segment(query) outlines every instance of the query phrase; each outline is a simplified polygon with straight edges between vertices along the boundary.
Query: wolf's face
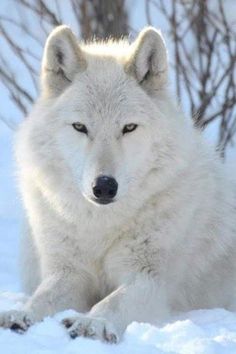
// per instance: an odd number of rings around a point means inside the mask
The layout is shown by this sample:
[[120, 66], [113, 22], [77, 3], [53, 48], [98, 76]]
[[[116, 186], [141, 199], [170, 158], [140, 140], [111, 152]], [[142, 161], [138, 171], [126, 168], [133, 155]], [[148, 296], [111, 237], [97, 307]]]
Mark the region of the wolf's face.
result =
[[[165, 87], [167, 72], [167, 62], [165, 45], [160, 34], [153, 29], [147, 29], [140, 33], [136, 41], [131, 46], [127, 43], [97, 43], [80, 47], [71, 31], [66, 26], [61, 26], [50, 35], [46, 45], [43, 62], [42, 81], [43, 87], [42, 98], [52, 103], [50, 114], [54, 146], [69, 170], [74, 182], [78, 187], [84, 197], [93, 203], [103, 205], [125, 199], [129, 196], [134, 199], [145, 192], [147, 181], [157, 167], [157, 149], [161, 155], [161, 146], [168, 146], [167, 139], [166, 120], [158, 109], [153, 97]], [[162, 141], [165, 136], [165, 145]]]
[[[93, 66], [92, 62], [85, 72], [78, 77], [61, 99], [57, 107], [58, 112], [56, 116], [60, 123], [57, 133], [57, 140], [58, 146], [74, 176], [83, 195], [90, 201], [103, 205], [116, 201], [132, 192], [134, 186], [141, 184], [153, 163], [154, 156], [152, 150], [154, 125], [153, 120], [154, 115], [153, 104], [147, 95], [137, 85], [135, 81], [127, 76], [121, 68], [117, 67], [117, 63], [109, 63], [102, 61]], [[96, 74], [96, 81], [93, 79]]]

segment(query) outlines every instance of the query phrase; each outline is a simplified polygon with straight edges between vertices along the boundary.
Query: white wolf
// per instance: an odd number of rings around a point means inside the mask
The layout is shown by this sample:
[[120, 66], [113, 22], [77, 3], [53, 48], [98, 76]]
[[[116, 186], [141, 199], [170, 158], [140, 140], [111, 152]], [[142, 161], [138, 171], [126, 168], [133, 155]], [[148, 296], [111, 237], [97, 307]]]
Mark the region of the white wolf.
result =
[[1, 313], [0, 326], [24, 331], [32, 323], [62, 310], [72, 308], [82, 313], [63, 322], [72, 338], [81, 335], [117, 343], [128, 324], [133, 320], [154, 323], [165, 320], [174, 313], [198, 308], [221, 307], [236, 309], [236, 225], [234, 184], [226, 179], [219, 159], [204, 142], [202, 137], [183, 116], [168, 93], [167, 76], [168, 65], [166, 48], [161, 33], [152, 28], [145, 28], [131, 45], [125, 41], [94, 42], [89, 44], [79, 44], [70, 29], [64, 25], [53, 30], [47, 41], [42, 64], [42, 93], [32, 113], [22, 125], [18, 134], [17, 152], [20, 184], [26, 211], [27, 226], [22, 243], [23, 282], [25, 289], [31, 296], [22, 311]]

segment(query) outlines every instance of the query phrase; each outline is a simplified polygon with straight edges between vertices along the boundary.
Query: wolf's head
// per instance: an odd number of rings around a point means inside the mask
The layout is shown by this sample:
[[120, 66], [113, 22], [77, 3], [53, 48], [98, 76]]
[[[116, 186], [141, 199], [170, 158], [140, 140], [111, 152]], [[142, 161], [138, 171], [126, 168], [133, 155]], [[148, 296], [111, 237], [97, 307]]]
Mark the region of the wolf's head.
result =
[[[175, 168], [169, 168], [177, 153], [178, 138], [172, 134], [178, 125], [165, 89], [167, 81], [167, 52], [161, 33], [153, 28], [145, 28], [131, 45], [126, 41], [93, 42], [88, 44], [80, 44], [69, 28], [61, 25], [50, 34], [45, 47], [42, 68], [42, 95], [39, 103], [43, 107], [41, 117], [37, 117], [39, 128], [42, 145], [47, 145], [47, 155], [54, 159], [53, 163], [64, 164], [81, 193], [88, 201], [103, 205], [130, 198], [134, 200], [147, 196], [158, 183], [167, 179], [170, 172], [180, 167], [180, 161], [175, 161]], [[42, 142], [44, 133], [47, 144]], [[163, 170], [158, 177], [157, 172]]]

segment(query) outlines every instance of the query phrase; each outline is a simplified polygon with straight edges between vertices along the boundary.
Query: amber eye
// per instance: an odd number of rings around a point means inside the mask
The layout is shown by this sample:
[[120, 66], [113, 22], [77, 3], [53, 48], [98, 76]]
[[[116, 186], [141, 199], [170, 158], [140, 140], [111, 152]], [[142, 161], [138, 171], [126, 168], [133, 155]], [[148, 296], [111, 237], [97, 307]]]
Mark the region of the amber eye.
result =
[[72, 125], [74, 129], [82, 133], [87, 134], [88, 134], [88, 131], [85, 125], [81, 123], [73, 123]]
[[138, 126], [137, 124], [131, 123], [132, 124], [128, 124], [124, 126], [122, 131], [123, 135], [127, 133], [129, 133], [135, 130]]

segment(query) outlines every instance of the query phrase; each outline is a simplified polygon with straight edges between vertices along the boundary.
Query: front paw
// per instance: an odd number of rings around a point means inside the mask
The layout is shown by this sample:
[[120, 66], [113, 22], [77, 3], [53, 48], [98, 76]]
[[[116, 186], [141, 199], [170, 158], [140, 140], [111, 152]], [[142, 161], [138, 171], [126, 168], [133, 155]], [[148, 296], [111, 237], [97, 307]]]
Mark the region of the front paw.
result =
[[32, 319], [30, 317], [27, 313], [23, 311], [11, 310], [12, 311], [0, 312], [0, 328], [7, 328], [12, 330], [18, 333], [24, 333], [33, 323]]
[[79, 315], [74, 317], [63, 319], [62, 323], [68, 330], [69, 336], [74, 339], [79, 336], [88, 337], [94, 339], [99, 339], [105, 342], [112, 343], [117, 343], [119, 340], [117, 333], [112, 324], [103, 318], [99, 318], [91, 317], [84, 315]]

